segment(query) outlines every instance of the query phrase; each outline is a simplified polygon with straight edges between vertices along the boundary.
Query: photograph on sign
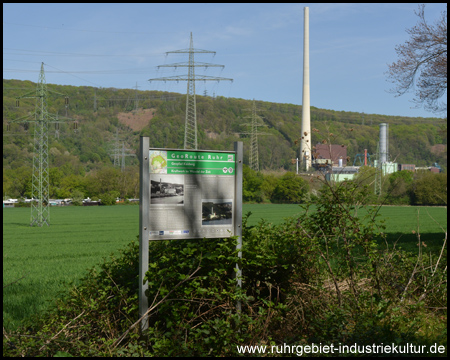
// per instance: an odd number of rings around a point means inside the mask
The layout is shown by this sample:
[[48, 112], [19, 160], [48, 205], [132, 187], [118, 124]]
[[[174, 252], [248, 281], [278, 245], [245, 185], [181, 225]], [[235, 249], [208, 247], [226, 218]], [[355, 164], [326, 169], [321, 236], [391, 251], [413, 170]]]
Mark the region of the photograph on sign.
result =
[[184, 205], [184, 181], [185, 179], [183, 175], [175, 175], [155, 174], [151, 174], [150, 179], [151, 186], [150, 193], [151, 197], [150, 201], [150, 205], [160, 204], [171, 205]]
[[202, 199], [202, 225], [208, 225], [206, 226], [217, 225], [232, 225], [232, 213], [233, 203], [231, 199]]

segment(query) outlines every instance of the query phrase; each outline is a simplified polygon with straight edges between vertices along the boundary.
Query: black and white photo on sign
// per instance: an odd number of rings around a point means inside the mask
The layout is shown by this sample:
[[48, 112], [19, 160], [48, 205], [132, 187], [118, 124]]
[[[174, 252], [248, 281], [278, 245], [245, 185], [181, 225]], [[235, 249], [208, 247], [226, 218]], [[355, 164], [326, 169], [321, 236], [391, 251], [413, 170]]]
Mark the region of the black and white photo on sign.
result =
[[161, 205], [184, 205], [184, 198], [185, 180], [184, 175], [176, 175], [154, 174], [150, 174], [150, 192], [151, 196], [150, 203], [152, 205], [156, 204]]
[[202, 225], [232, 225], [232, 199], [202, 199]]

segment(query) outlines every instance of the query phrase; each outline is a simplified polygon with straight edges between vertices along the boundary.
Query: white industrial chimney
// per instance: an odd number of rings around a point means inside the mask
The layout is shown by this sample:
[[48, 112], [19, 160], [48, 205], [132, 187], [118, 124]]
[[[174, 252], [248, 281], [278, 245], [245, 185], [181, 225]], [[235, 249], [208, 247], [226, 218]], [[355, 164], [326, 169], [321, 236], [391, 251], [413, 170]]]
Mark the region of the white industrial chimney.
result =
[[303, 88], [302, 111], [302, 129], [300, 147], [300, 156], [302, 168], [308, 171], [311, 166], [311, 151], [312, 147], [311, 142], [310, 110], [310, 85], [309, 52], [309, 7], [304, 7], [304, 32], [303, 65]]
[[388, 124], [386, 123], [381, 123], [380, 126], [379, 147], [379, 158], [380, 166], [388, 161]]

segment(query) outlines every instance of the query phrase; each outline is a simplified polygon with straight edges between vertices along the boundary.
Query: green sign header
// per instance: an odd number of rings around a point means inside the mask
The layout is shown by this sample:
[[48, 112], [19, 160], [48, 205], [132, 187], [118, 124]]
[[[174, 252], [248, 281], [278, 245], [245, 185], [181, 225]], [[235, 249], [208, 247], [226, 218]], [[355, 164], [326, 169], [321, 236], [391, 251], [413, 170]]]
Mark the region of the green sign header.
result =
[[176, 150], [150, 150], [150, 173], [180, 174], [181, 175], [235, 175], [235, 153], [194, 151]]

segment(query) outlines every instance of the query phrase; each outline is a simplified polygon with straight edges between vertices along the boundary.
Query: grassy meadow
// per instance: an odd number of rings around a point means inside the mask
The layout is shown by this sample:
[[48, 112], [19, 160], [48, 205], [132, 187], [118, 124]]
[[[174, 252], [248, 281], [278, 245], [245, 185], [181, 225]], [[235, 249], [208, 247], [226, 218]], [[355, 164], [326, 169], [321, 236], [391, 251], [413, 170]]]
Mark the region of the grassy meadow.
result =
[[[50, 227], [30, 227], [30, 208], [3, 208], [3, 323], [7, 329], [17, 328], [21, 319], [44, 310], [59, 291], [64, 291], [70, 282], [76, 283], [86, 270], [98, 264], [112, 253], [122, 248], [132, 240], [137, 240], [139, 220], [139, 206], [71, 207], [51, 207]], [[447, 226], [447, 209], [440, 207], [399, 207], [389, 206], [380, 209], [381, 218], [385, 219], [389, 245], [397, 241], [397, 246], [412, 252], [417, 251], [417, 235], [412, 232], [421, 233], [421, 240], [427, 244], [427, 250], [436, 253], [440, 251]], [[243, 213], [252, 212], [248, 222], [249, 227], [255, 225], [263, 218], [275, 224], [281, 223], [283, 219], [299, 213], [303, 210], [297, 205], [269, 205], [249, 204], [243, 206]]]
[[33, 313], [43, 310], [58, 291], [64, 289], [64, 282], [75, 282], [82, 276], [86, 269], [100, 263], [103, 258], [123, 247], [138, 235], [139, 206], [72, 207], [51, 207], [50, 216], [50, 227], [29, 227], [31, 208], [8, 208], [3, 210], [3, 282], [4, 286], [14, 281], [19, 280], [3, 289], [3, 318], [4, 326], [16, 326], [16, 320], [26, 317]]

